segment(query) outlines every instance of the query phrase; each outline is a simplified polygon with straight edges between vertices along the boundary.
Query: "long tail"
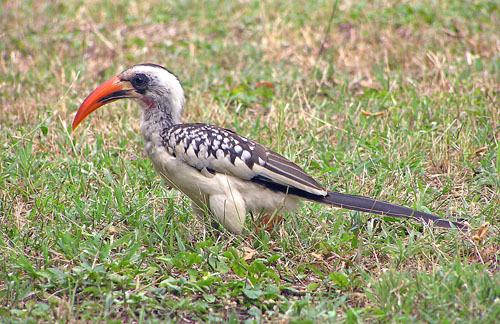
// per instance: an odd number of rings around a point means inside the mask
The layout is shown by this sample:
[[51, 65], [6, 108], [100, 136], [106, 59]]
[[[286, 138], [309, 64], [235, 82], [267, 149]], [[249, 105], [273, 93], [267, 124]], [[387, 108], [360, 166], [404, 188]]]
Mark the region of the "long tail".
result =
[[402, 206], [362, 196], [352, 195], [329, 191], [326, 196], [316, 195], [297, 188], [289, 187], [278, 184], [259, 177], [253, 177], [252, 181], [272, 190], [294, 195], [301, 197], [301, 198], [342, 208], [383, 215], [395, 217], [412, 219], [416, 220], [420, 220], [426, 223], [446, 228], [457, 228], [466, 231], [468, 230], [467, 226], [462, 223], [447, 220], [432, 214], [426, 213]]
[[339, 193], [337, 192], [329, 192], [325, 197], [316, 197], [315, 201], [331, 205], [337, 207], [365, 212], [396, 217], [414, 219], [423, 221], [426, 223], [435, 225], [446, 228], [451, 228], [455, 227], [461, 229], [467, 229], [465, 224], [444, 219], [438, 216], [416, 210], [382, 201], [377, 200], [366, 197]]

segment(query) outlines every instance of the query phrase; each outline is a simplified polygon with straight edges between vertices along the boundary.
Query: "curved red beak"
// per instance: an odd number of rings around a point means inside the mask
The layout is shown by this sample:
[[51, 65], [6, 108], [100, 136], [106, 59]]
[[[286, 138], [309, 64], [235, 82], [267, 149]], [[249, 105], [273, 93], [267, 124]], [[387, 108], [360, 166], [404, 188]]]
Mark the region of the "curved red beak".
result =
[[78, 125], [91, 113], [98, 108], [106, 104], [122, 98], [134, 98], [138, 95], [133, 88], [125, 89], [127, 81], [122, 81], [116, 76], [115, 76], [102, 84], [91, 93], [82, 103], [74, 119], [72, 126], [72, 130], [75, 130]]

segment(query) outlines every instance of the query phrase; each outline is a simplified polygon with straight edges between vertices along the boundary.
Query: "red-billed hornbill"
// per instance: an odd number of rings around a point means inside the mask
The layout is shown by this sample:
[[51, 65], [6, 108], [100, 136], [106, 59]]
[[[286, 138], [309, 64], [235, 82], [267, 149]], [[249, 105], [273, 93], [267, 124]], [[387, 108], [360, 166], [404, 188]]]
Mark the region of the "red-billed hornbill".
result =
[[72, 126], [73, 130], [93, 111], [101, 106], [116, 100], [126, 98], [136, 99], [143, 111], [143, 118], [141, 128], [145, 149], [155, 169], [164, 179], [168, 185], [181, 191], [191, 199], [195, 213], [199, 215], [207, 211], [213, 215], [228, 230], [233, 233], [241, 233], [244, 227], [246, 213], [250, 211], [267, 215], [273, 215], [297, 209], [301, 200], [318, 202], [338, 207], [377, 214], [416, 219], [443, 227], [453, 227], [464, 228], [463, 224], [446, 220], [434, 215], [366, 197], [343, 194], [326, 190], [298, 166], [277, 153], [228, 129], [200, 123], [180, 123], [181, 117], [185, 101], [183, 89], [177, 77], [162, 66], [147, 63], [136, 65], [105, 82], [90, 94], [81, 105], [76, 115]]

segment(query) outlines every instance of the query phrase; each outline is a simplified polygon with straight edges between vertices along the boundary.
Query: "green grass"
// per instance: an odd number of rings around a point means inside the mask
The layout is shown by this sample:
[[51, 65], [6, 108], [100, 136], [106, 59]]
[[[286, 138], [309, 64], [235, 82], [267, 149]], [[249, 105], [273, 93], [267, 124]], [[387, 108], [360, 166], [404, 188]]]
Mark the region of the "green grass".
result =
[[[65, 2], [3, 1], [0, 18], [0, 147], [0, 322], [274, 322], [278, 323], [373, 322], [492, 323], [500, 317], [499, 232], [500, 188], [499, 107], [500, 59], [498, 53], [499, 4], [495, 1], [465, 2], [401, 2], [397, 1], [339, 2], [326, 35], [333, 4], [329, 1], [301, 2], [245, 1], [208, 2], [147, 0], [136, 4], [130, 1], [98, 2], [69, 1]], [[304, 167], [329, 189], [374, 197], [455, 219], [465, 219], [473, 229], [469, 235], [450, 230], [423, 228], [415, 223], [308, 204], [270, 233], [259, 231], [250, 219], [245, 235], [238, 237], [212, 227], [210, 219], [198, 220], [191, 213], [188, 200], [179, 193], [165, 188], [142, 150], [139, 107], [130, 102], [117, 102], [98, 110], [72, 134], [69, 127], [80, 103], [97, 85], [131, 65], [143, 62], [161, 63], [177, 74], [184, 85], [188, 102], [183, 120], [210, 123], [234, 129], [285, 155]], [[478, 228], [487, 221], [493, 226], [482, 240], [472, 239]], [[260, 82], [271, 82], [274, 88], [256, 86]]]

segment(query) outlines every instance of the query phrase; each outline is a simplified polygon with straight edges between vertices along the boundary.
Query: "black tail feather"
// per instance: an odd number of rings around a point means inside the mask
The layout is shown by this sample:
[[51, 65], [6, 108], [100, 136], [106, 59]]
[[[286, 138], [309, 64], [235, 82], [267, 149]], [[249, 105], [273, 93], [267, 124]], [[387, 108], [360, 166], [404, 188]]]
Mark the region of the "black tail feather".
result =
[[328, 192], [327, 196], [321, 197], [312, 200], [337, 207], [365, 212], [382, 215], [420, 220], [424, 221], [426, 223], [435, 225], [446, 228], [451, 228], [455, 227], [461, 229], [466, 229], [465, 224], [444, 219], [438, 216], [416, 210], [406, 207], [393, 204], [386, 202], [373, 199], [367, 197], [344, 194], [336, 192]]

